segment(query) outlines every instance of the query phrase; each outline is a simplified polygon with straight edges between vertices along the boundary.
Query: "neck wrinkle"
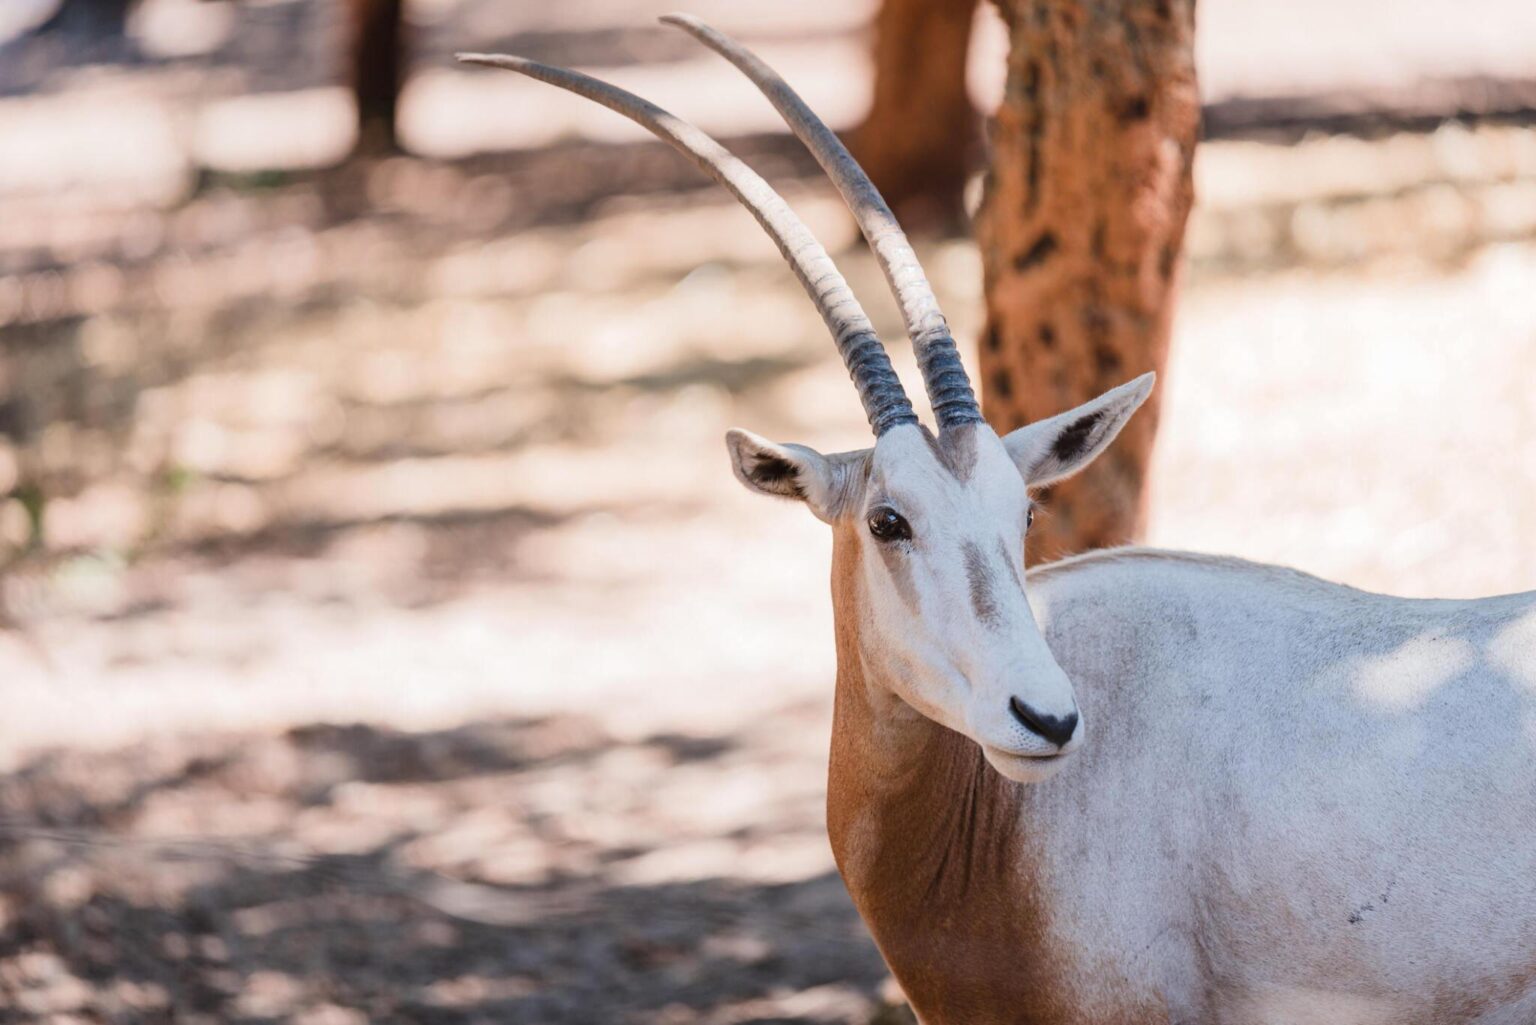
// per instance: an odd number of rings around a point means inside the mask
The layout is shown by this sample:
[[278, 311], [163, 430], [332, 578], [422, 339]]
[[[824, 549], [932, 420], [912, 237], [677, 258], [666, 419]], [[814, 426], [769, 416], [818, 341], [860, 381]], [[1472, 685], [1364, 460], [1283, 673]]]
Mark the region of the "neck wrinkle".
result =
[[973, 898], [972, 884], [986, 887], [992, 899], [1000, 882], [1018, 872], [1021, 851], [1017, 786], [992, 771], [974, 742], [924, 717], [872, 683], [856, 652], [841, 656], [835, 701], [832, 748], [829, 761], [828, 824], [834, 852], [851, 894], [864, 910], [902, 916], [927, 914], [933, 900], [962, 903]]

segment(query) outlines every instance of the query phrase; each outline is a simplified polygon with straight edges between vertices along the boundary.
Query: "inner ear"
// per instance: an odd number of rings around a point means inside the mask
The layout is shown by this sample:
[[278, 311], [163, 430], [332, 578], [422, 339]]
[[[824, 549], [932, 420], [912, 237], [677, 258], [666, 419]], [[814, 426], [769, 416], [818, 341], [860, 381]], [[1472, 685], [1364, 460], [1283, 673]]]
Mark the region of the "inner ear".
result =
[[751, 484], [760, 491], [801, 500], [806, 500], [807, 491], [799, 482], [799, 469], [795, 463], [774, 452], [760, 450], [752, 453], [743, 469]]
[[847, 505], [863, 476], [868, 450], [834, 454], [825, 456], [806, 446], [776, 443], [746, 431], [734, 429], [727, 433], [727, 443], [736, 476], [746, 486], [757, 493], [803, 501], [822, 520], [832, 522]]
[[1004, 437], [1004, 444], [1028, 486], [1043, 487], [1072, 475], [1090, 463], [1113, 441], [1129, 418], [1149, 395], [1155, 380], [1154, 375], [1146, 374], [1066, 413], [1020, 428]]
[[1062, 429], [1051, 445], [1051, 456], [1061, 464], [1074, 464], [1093, 449], [1095, 437], [1106, 430], [1109, 411], [1100, 409], [1078, 418]]

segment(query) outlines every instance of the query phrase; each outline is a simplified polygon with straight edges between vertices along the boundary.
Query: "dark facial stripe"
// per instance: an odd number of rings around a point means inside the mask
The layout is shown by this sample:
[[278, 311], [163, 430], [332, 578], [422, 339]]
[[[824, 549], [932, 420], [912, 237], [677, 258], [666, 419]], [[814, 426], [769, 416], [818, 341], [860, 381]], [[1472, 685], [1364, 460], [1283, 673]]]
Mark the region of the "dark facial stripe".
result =
[[1022, 592], [1023, 588], [1015, 558], [1004, 541], [998, 540], [998, 550], [1001, 561], [1007, 570], [1015, 588]]
[[1000, 622], [1000, 613], [996, 598], [995, 581], [982, 551], [974, 543], [966, 541], [962, 547], [972, 606], [977, 617], [985, 626], [994, 627]]

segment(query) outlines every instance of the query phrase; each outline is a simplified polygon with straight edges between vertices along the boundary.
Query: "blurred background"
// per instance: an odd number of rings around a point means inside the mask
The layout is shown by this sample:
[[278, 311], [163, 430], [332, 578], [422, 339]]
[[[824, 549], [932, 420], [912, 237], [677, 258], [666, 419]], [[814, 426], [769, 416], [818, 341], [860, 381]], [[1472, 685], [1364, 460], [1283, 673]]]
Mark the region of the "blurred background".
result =
[[[834, 872], [821, 818], [833, 665], [826, 529], [797, 507], [751, 498], [732, 480], [720, 436], [732, 424], [832, 451], [869, 444], [858, 403], [817, 316], [749, 217], [682, 160], [618, 117], [532, 81], [453, 66], [453, 50], [502, 50], [592, 71], [697, 121], [772, 179], [830, 247], [915, 383], [893, 304], [837, 198], [764, 101], [723, 61], [653, 19], [674, 1], [267, 0], [5, 0], [0, 28], [0, 1021], [688, 1023], [901, 1022], [904, 1011]], [[1130, 315], [1111, 312], [1080, 378], [1032, 371], [1075, 335], [1017, 328], [1008, 303], [1068, 302], [1107, 261], [1081, 260], [1070, 296], [1041, 279], [1075, 244], [1060, 228], [1008, 256], [1010, 211], [989, 200], [979, 248], [969, 225], [993, 133], [1003, 195], [1010, 117], [984, 127], [998, 105], [1036, 103], [1026, 4], [917, 3], [954, 24], [948, 104], [978, 112], [953, 146], [881, 149], [880, 81], [911, 125], [945, 111], [931, 89], [901, 101], [903, 3], [695, 0], [688, 9], [760, 50], [866, 156], [907, 216], [995, 422], [1162, 365], [1162, 407], [1114, 529], [1160, 545], [1242, 555], [1401, 595], [1468, 596], [1536, 587], [1536, 14], [1528, 2], [1200, 0], [1193, 47], [1174, 30], [1166, 59], [1177, 87], [1115, 109], [1128, 153], [1168, 156], [1167, 215], [1115, 242], [1133, 270], [1151, 238], [1162, 270]], [[1205, 113], [1188, 215], [1179, 198], [1197, 124], [1192, 69]], [[1149, 4], [1188, 29], [1189, 8]]]

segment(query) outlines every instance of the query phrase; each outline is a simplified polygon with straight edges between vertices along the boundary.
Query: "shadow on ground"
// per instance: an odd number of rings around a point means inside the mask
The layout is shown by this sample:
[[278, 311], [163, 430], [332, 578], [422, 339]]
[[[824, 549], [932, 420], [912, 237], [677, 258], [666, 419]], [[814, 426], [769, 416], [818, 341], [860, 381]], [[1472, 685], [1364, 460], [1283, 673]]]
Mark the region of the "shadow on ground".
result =
[[[864, 1022], [878, 1010], [883, 968], [834, 873], [816, 870], [797, 880], [765, 882], [706, 872], [695, 878], [628, 882], [624, 868], [665, 854], [664, 845], [615, 842], [615, 826], [628, 815], [666, 815], [616, 777], [728, 769], [741, 752], [734, 738], [667, 734], [627, 743], [605, 736], [587, 719], [505, 719], [433, 732], [405, 732], [362, 725], [300, 727], [277, 736], [187, 738], [110, 753], [48, 752], [0, 780], [0, 922], [0, 1022], [76, 1014], [93, 1020], [263, 1022]], [[586, 794], [568, 816], [549, 815], [546, 799], [601, 780], [611, 792]]]

